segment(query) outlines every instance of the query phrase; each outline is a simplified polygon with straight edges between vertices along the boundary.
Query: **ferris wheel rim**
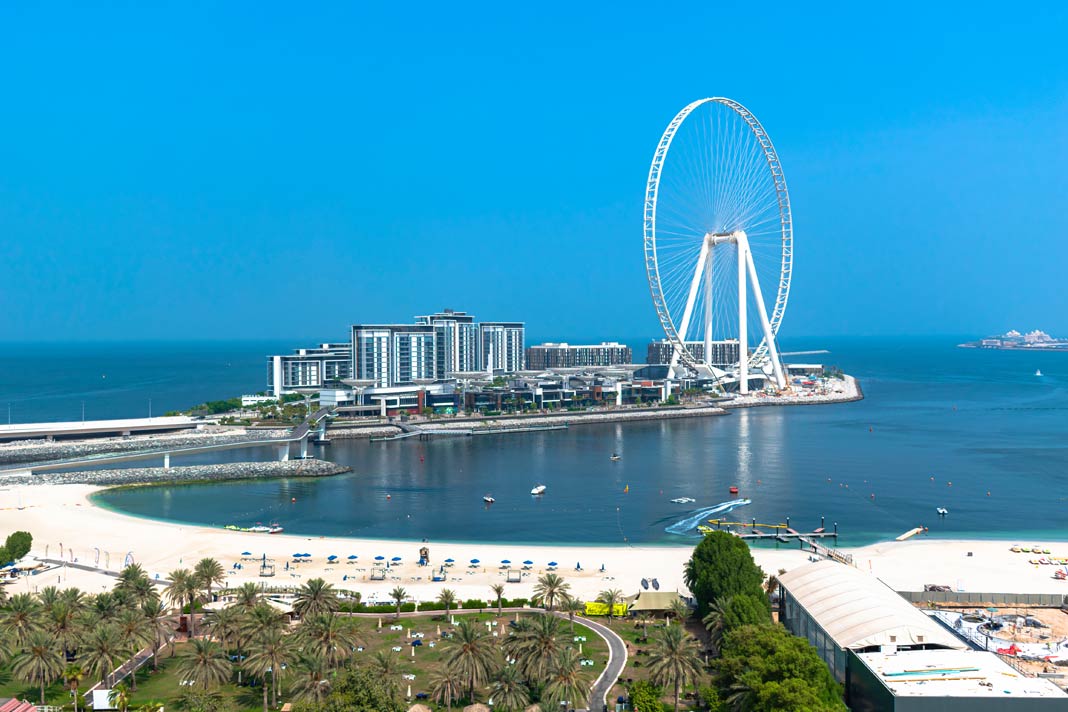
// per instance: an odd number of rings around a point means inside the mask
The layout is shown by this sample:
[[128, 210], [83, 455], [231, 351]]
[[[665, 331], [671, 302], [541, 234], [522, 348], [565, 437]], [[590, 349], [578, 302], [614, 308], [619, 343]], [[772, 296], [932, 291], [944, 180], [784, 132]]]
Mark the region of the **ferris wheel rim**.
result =
[[[644, 248], [647, 278], [659, 321], [668, 339], [672, 342], [679, 361], [694, 370], [707, 365], [694, 357], [683, 342], [674, 323], [661, 283], [656, 243], [656, 223], [657, 205], [662, 169], [678, 129], [695, 110], [704, 104], [717, 103], [726, 106], [744, 120], [763, 151], [773, 182], [778, 203], [782, 251], [779, 280], [772, 312], [768, 317], [771, 333], [777, 336], [788, 300], [792, 278], [793, 248], [792, 213], [784, 172], [771, 139], [755, 115], [740, 103], [726, 97], [709, 97], [693, 101], [678, 112], [662, 134], [650, 166], [644, 205]], [[763, 337], [749, 359], [751, 364], [757, 365], [766, 360], [769, 347]]]

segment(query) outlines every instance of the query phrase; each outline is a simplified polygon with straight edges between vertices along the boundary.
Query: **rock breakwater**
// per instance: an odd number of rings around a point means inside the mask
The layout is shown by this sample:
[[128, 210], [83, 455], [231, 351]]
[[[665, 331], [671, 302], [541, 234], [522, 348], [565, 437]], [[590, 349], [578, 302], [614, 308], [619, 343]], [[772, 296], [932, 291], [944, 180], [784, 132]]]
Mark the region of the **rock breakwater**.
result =
[[349, 472], [352, 468], [323, 460], [292, 460], [288, 461], [232, 463], [165, 468], [159, 467], [67, 472], [48, 472], [36, 474], [13, 474], [0, 478], [0, 487], [67, 484], [87, 484], [105, 486], [197, 482], [278, 478], [311, 477], [325, 477]]

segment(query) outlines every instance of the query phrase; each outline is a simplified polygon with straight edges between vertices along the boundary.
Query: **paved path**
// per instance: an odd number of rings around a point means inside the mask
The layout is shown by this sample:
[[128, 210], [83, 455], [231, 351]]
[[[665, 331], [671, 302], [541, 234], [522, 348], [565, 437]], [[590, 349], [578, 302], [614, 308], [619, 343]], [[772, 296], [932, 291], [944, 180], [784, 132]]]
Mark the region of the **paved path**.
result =
[[588, 709], [592, 712], [602, 712], [607, 704], [607, 698], [608, 694], [620, 676], [625, 666], [627, 659], [627, 653], [626, 646], [622, 638], [607, 626], [584, 617], [576, 616], [576, 619], [599, 635], [609, 644], [609, 658], [605, 669], [595, 682], [591, 690]]

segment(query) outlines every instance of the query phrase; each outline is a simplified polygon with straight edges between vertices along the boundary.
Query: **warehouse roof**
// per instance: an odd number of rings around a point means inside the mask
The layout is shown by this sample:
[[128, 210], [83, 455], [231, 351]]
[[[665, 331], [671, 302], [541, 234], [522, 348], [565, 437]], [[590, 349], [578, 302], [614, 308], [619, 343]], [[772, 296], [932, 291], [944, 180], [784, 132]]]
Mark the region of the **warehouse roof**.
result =
[[778, 577], [783, 588], [841, 648], [854, 650], [873, 646], [898, 646], [923, 645], [954, 649], [968, 649], [967, 645], [937, 622], [914, 607], [876, 577], [845, 564], [825, 560], [797, 568]]

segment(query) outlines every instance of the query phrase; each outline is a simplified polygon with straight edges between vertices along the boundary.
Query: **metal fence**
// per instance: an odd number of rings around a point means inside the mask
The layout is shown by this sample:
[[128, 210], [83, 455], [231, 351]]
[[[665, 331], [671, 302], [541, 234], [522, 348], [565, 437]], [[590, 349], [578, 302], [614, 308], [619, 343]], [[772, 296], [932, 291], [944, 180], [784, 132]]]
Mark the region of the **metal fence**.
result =
[[898, 591], [899, 595], [913, 603], [940, 603], [986, 605], [1006, 607], [1016, 606], [1061, 607], [1068, 606], [1068, 596], [1060, 593], [1003, 593], [952, 591]]

